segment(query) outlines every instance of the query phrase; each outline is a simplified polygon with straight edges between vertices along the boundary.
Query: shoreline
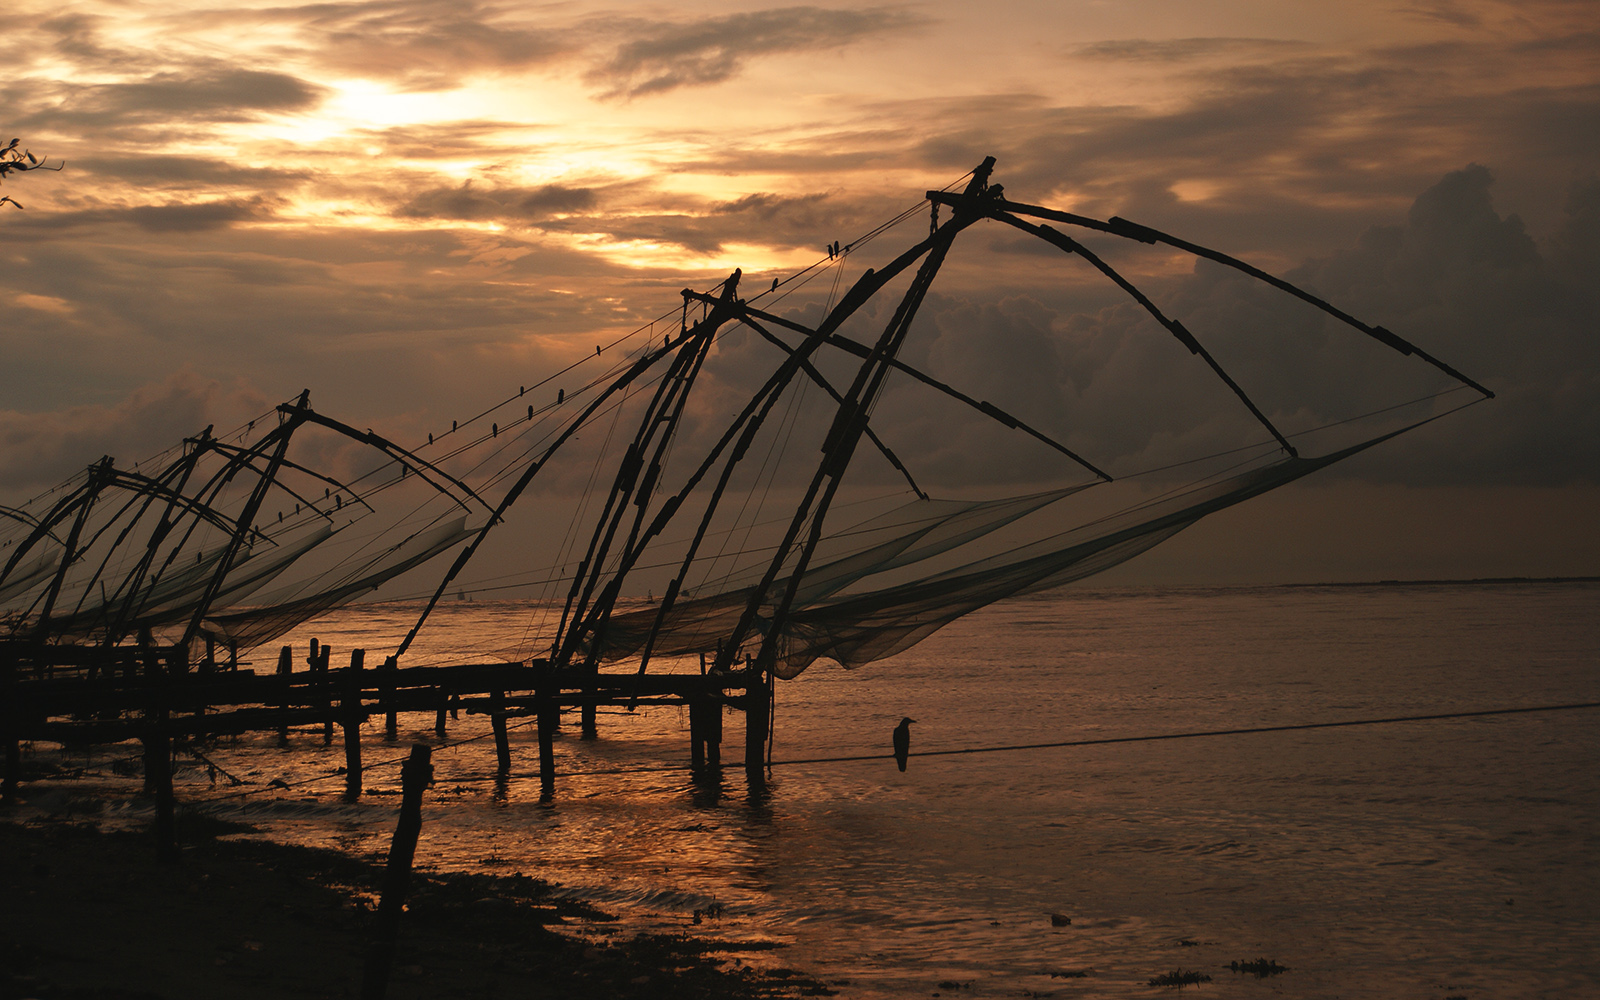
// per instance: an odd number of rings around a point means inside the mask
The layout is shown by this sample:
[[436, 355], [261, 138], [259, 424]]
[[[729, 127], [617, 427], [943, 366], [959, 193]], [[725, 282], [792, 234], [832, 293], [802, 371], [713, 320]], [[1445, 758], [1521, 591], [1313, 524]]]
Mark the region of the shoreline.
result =
[[[20, 823], [0, 813], [0, 895], [12, 901], [0, 975], [0, 997], [46, 1000], [183, 1000], [193, 998], [355, 997], [360, 994], [362, 965], [370, 939], [383, 867], [330, 850], [231, 837], [254, 829], [180, 808], [181, 859], [168, 865], [157, 861], [153, 835], [66, 821]], [[391, 998], [479, 998], [538, 994], [541, 998], [672, 997], [736, 1000], [834, 995], [835, 991], [807, 975], [781, 967], [753, 969], [740, 953], [771, 952], [778, 943], [735, 943], [688, 935], [639, 934], [613, 941], [595, 928], [617, 918], [530, 876], [415, 872], [412, 879], [387, 995]]]

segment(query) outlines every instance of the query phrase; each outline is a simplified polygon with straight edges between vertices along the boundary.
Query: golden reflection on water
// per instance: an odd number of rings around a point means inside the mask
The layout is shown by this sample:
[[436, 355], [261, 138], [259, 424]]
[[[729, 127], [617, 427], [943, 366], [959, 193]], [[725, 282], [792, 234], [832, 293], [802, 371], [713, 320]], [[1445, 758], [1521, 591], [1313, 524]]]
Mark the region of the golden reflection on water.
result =
[[[599, 741], [581, 741], [572, 722], [556, 742], [557, 797], [541, 804], [533, 727], [511, 730], [512, 776], [497, 784], [485, 720], [464, 713], [437, 754], [417, 862], [428, 867], [540, 875], [627, 916], [627, 928], [691, 929], [695, 911], [721, 910], [697, 928], [721, 937], [778, 939], [792, 945], [774, 960], [852, 983], [847, 996], [885, 997], [932, 992], [954, 980], [964, 996], [1016, 996], [1022, 989], [1085, 997], [1143, 995], [1149, 978], [1177, 967], [1206, 969], [1234, 995], [1282, 989], [1297, 997], [1580, 996], [1600, 988], [1600, 886], [1585, 832], [1600, 827], [1600, 734], [1591, 715], [1569, 713], [963, 757], [913, 758], [904, 775], [888, 760], [775, 768], [767, 791], [753, 795], [742, 774], [743, 720], [728, 714], [720, 780], [691, 777], [686, 712], [659, 708], [601, 715]], [[914, 750], [1600, 699], [1592, 652], [1600, 645], [1600, 586], [1371, 588], [1071, 592], [999, 605], [965, 619], [902, 657], [853, 672], [820, 666], [778, 689], [775, 759], [887, 752], [890, 730], [903, 714], [915, 717]], [[207, 754], [253, 783], [240, 799], [196, 764], [179, 773], [179, 794], [260, 826], [276, 838], [380, 855], [393, 828], [398, 768], [372, 770], [363, 802], [341, 803], [343, 750], [310, 731], [292, 734], [287, 753], [271, 737], [218, 743]], [[490, 622], [521, 635], [527, 608], [451, 606], [442, 627], [491, 645]], [[434, 742], [432, 715], [404, 715], [394, 744], [368, 727], [365, 760], [399, 760], [412, 740]], [[318, 626], [337, 653], [380, 633], [382, 611], [351, 610]], [[1229, 960], [1272, 958], [1293, 971], [1262, 982], [1228, 972]], [[272, 778], [306, 785], [266, 794]]]

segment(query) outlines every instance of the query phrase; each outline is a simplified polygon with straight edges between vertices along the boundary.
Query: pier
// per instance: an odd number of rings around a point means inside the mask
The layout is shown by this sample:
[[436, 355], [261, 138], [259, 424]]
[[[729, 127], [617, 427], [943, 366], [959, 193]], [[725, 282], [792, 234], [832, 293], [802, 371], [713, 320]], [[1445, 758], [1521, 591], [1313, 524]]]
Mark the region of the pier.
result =
[[112, 647], [0, 643], [0, 738], [5, 745], [4, 799], [11, 802], [21, 781], [20, 744], [38, 739], [78, 746], [138, 741], [143, 747], [146, 791], [157, 796], [159, 839], [168, 844], [173, 792], [170, 767], [173, 741], [203, 742], [214, 737], [275, 732], [285, 738], [291, 728], [321, 729], [328, 744], [338, 731], [345, 751], [346, 799], [361, 797], [363, 727], [381, 716], [385, 741], [397, 740], [400, 712], [432, 714], [435, 736], [446, 739], [450, 722], [462, 712], [489, 716], [498, 776], [511, 776], [508, 720], [536, 717], [542, 799], [556, 794], [553, 741], [563, 711], [577, 709], [586, 739], [596, 737], [596, 707], [687, 706], [690, 725], [688, 756], [695, 771], [721, 767], [724, 711], [731, 709], [746, 714], [745, 769], [751, 783], [763, 783], [772, 690], [770, 678], [748, 663], [734, 670], [653, 674], [562, 671], [541, 660], [401, 668], [392, 656], [375, 667], [367, 665], [365, 649], [351, 649], [345, 666], [332, 667], [333, 649], [313, 639], [303, 660], [291, 646], [282, 646], [274, 668], [260, 673], [231, 656], [220, 664], [210, 656], [191, 664], [186, 646], [146, 644]]

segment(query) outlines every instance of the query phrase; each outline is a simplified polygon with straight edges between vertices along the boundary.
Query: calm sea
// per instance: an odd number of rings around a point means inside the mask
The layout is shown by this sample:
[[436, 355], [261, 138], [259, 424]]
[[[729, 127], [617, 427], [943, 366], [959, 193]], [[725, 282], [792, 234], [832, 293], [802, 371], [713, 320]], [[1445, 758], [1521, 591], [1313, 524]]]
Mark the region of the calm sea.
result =
[[[540, 805], [532, 728], [512, 731], [516, 776], [497, 793], [489, 742], [440, 749], [417, 862], [441, 870], [517, 871], [546, 877], [625, 915], [627, 929], [690, 929], [694, 911], [721, 904], [695, 931], [788, 943], [774, 961], [818, 974], [848, 997], [1151, 996], [1150, 978], [1182, 968], [1214, 976], [1209, 995], [1327, 998], [1511, 998], [1600, 996], [1600, 710], [915, 759], [903, 775], [888, 760], [776, 767], [766, 794], [751, 795], [736, 764], [715, 785], [693, 784], [686, 771], [582, 772], [687, 763], [687, 715], [669, 708], [602, 715], [600, 741], [579, 741], [573, 727], [557, 742], [558, 799]], [[913, 716], [914, 751], [1045, 742], [1600, 700], [1600, 585], [1485, 585], [1069, 591], [1003, 603], [967, 617], [904, 655], [850, 673], [822, 664], [778, 688], [774, 760], [886, 752], [894, 723]], [[242, 798], [197, 765], [180, 773], [179, 795], [258, 825], [274, 838], [381, 855], [394, 825], [396, 768], [373, 771], [361, 805], [340, 805], [342, 750], [310, 731], [293, 734], [288, 754], [272, 738], [217, 744], [207, 755], [251, 782]], [[519, 645], [530, 624], [527, 604], [453, 603], [430, 634], [434, 655], [451, 648], [483, 656]], [[384, 605], [346, 611], [316, 626], [339, 664], [351, 645], [378, 645], [412, 609]], [[432, 716], [413, 715], [393, 747], [369, 732], [368, 761], [397, 759], [411, 740], [432, 741]], [[1262, 980], [1228, 970], [1231, 960], [1272, 959], [1290, 971]], [[727, 715], [724, 751], [734, 761], [742, 754], [742, 716]], [[482, 735], [485, 723], [463, 715], [449, 739]], [[45, 809], [62, 806], [64, 791], [35, 797]], [[263, 788], [278, 777], [301, 784], [286, 793]]]

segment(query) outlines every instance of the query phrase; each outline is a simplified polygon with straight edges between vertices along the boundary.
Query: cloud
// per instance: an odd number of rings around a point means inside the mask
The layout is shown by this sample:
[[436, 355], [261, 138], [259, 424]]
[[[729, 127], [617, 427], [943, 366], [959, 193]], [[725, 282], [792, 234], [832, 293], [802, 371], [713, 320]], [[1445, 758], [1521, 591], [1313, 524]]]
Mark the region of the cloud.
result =
[[183, 155], [156, 154], [152, 155], [104, 156], [74, 159], [73, 166], [77, 170], [143, 187], [180, 187], [192, 190], [197, 187], [232, 187], [271, 188], [293, 186], [311, 177], [310, 170], [292, 170], [277, 168], [241, 166], [224, 160]]
[[[1436, 179], [1394, 223], [1371, 227], [1337, 252], [1276, 271], [1368, 322], [1380, 323], [1498, 392], [1498, 397], [1431, 424], [1318, 477], [1421, 487], [1554, 487], [1600, 480], [1600, 291], [1600, 179], [1575, 186], [1565, 224], [1542, 243], [1530, 235], [1520, 218], [1494, 210], [1492, 172], [1473, 164]], [[1052, 248], [1027, 263], [1025, 282], [983, 253], [988, 240], [1012, 240], [1011, 231], [986, 223], [963, 235], [918, 315], [902, 359], [976, 398], [990, 400], [1119, 476], [1267, 440], [1268, 433], [1219, 379], [1135, 303], [1081, 262]], [[1090, 234], [1084, 238], [1135, 279], [1168, 315], [1181, 319], [1282, 431], [1295, 434], [1369, 415], [1299, 440], [1309, 455], [1354, 442], [1477, 398], [1467, 389], [1385, 413], [1386, 408], [1452, 388], [1456, 383], [1415, 357], [1407, 357], [1240, 272], [1203, 260], [1174, 273], [1170, 254]], [[928, 489], [949, 491], [977, 483], [1035, 485], [1078, 474], [1070, 461], [898, 375], [873, 414], [873, 425]], [[780, 356], [756, 337], [730, 332], [702, 384], [710, 428]], [[881, 330], [896, 297], [891, 292], [852, 321], [850, 334], [869, 342]], [[852, 476], [887, 485], [895, 475], [867, 451]], [[824, 352], [835, 384], [847, 384], [856, 362]], [[816, 324], [819, 304], [790, 310], [797, 322]]]
[[889, 206], [869, 200], [854, 201], [822, 193], [792, 195], [758, 192], [722, 202], [688, 196], [665, 196], [649, 184], [634, 182], [598, 182], [586, 185], [553, 184], [531, 187], [482, 185], [469, 181], [457, 186], [432, 188], [413, 195], [394, 210], [398, 218], [497, 222], [589, 236], [600, 234], [615, 242], [643, 242], [675, 245], [698, 254], [720, 253], [729, 242], [776, 248], [820, 248], [844, 234], [871, 227]]
[[782, 196], [765, 191], [726, 201], [696, 201], [684, 205], [680, 211], [648, 211], [652, 204], [631, 213], [577, 216], [545, 223], [546, 229], [583, 233], [602, 233], [614, 240], [673, 244], [699, 254], [720, 253], [729, 242], [785, 249], [814, 248], [820, 253], [823, 245], [846, 233], [856, 232], [882, 215], [871, 210], [882, 207], [821, 194]]
[[1420, 19], [1435, 21], [1457, 27], [1470, 29], [1480, 27], [1483, 22], [1482, 15], [1457, 0], [1432, 0], [1432, 2], [1422, 2], [1403, 5], [1399, 8], [1401, 12]]
[[[1353, 246], [1290, 270], [1286, 277], [1369, 322], [1380, 323], [1496, 390], [1500, 397], [1389, 444], [1332, 474], [1414, 486], [1600, 484], [1600, 315], [1600, 185], [1593, 178], [1575, 188], [1565, 226], [1541, 248], [1516, 216], [1502, 216], [1492, 207], [1492, 172], [1477, 164], [1449, 173], [1417, 197], [1402, 224], [1371, 227]], [[1123, 300], [1096, 306], [1080, 292], [1049, 297], [931, 296], [920, 324], [922, 343], [909, 357], [972, 394], [993, 400], [1080, 449], [1091, 460], [1125, 472], [1265, 438], [1265, 433], [1211, 374], [1137, 307]], [[1445, 376], [1231, 269], [1202, 260], [1187, 274], [1139, 282], [1168, 315], [1181, 319], [1278, 425], [1289, 432], [1313, 428], [1453, 386]], [[936, 418], [907, 398], [880, 407], [883, 433], [910, 463], [926, 459], [948, 480], [975, 463], [997, 477], [1029, 467], [1016, 439], [990, 438], [970, 415]], [[1468, 389], [1429, 404], [1435, 414], [1476, 396]], [[1414, 407], [1395, 415], [1411, 421], [1431, 410]]]
[[308, 111], [321, 101], [326, 88], [282, 72], [216, 67], [197, 67], [154, 73], [130, 81], [100, 84], [59, 83], [36, 93], [21, 87], [15, 94], [19, 106], [33, 109], [14, 120], [17, 129], [77, 130], [92, 126], [118, 130], [154, 123], [221, 123], [253, 121], [263, 114]]
[[506, 157], [527, 156], [528, 150], [525, 136], [534, 127], [526, 123], [480, 119], [465, 119], [445, 122], [397, 126], [381, 129], [363, 129], [352, 132], [352, 140], [368, 146], [376, 145], [384, 156], [421, 161], [456, 158], [464, 155]]
[[1172, 39], [1127, 39], [1107, 40], [1073, 48], [1070, 54], [1076, 57], [1093, 60], [1177, 63], [1210, 58], [1268, 58], [1311, 49], [1310, 44], [1301, 41], [1281, 39], [1234, 37], [1195, 37]]
[[451, 89], [465, 77], [487, 72], [521, 70], [547, 65], [573, 52], [575, 42], [568, 31], [511, 22], [504, 9], [462, 0], [441, 3], [430, 0], [385, 0], [374, 3], [334, 3], [281, 8], [238, 15], [244, 19], [267, 17], [294, 23], [311, 39], [322, 64], [349, 75], [394, 81], [407, 90]]
[[237, 222], [261, 218], [265, 214], [261, 200], [245, 201], [222, 201], [164, 205], [135, 206], [127, 211], [128, 217], [141, 228], [153, 232], [188, 232], [225, 227]]
[[602, 89], [602, 96], [634, 98], [684, 87], [720, 83], [736, 75], [749, 58], [776, 54], [824, 51], [925, 25], [928, 19], [897, 7], [869, 7], [856, 10], [791, 6], [680, 22], [629, 20], [614, 23], [612, 31], [623, 36], [611, 56], [585, 73], [586, 79]]
[[0, 488], [9, 491], [33, 490], [59, 483], [105, 455], [112, 455], [123, 468], [163, 450], [215, 423], [222, 427], [254, 417], [274, 405], [243, 380], [229, 385], [182, 369], [162, 380], [142, 385], [117, 403], [79, 406], [52, 412], [0, 411]]
[[322, 88], [285, 73], [243, 69], [220, 69], [201, 73], [162, 73], [137, 82], [104, 85], [93, 90], [89, 103], [102, 102], [108, 114], [153, 114], [227, 120], [241, 114], [260, 111], [280, 112], [305, 110], [317, 103], [323, 92]]
[[477, 188], [469, 181], [455, 188], [436, 188], [416, 194], [396, 212], [400, 217], [474, 221], [485, 220], [537, 221], [559, 214], [568, 214], [590, 210], [598, 204], [601, 195], [595, 187], [572, 187], [556, 184], [527, 188]]
[[121, 224], [130, 224], [150, 233], [193, 232], [225, 228], [239, 222], [261, 220], [271, 216], [275, 201], [259, 196], [253, 198], [89, 208], [33, 214], [14, 225], [16, 229], [36, 232], [66, 230]]

